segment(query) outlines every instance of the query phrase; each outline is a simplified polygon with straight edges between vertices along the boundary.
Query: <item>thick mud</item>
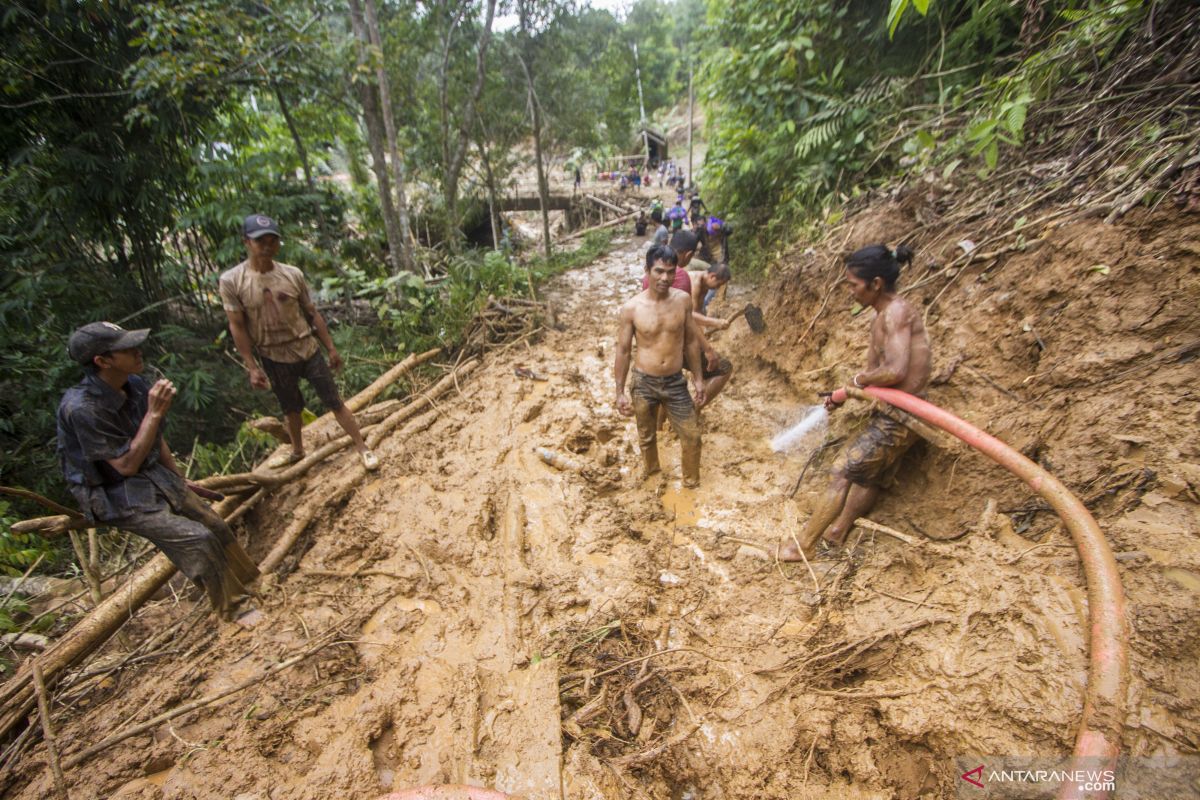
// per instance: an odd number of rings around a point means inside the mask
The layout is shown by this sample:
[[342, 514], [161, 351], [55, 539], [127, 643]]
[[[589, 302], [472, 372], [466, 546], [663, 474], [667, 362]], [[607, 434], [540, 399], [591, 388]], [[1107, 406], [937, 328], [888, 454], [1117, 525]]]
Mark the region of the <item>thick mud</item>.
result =
[[[611, 374], [615, 310], [637, 288], [642, 241], [623, 241], [607, 259], [559, 278], [548, 291], [564, 329], [489, 356], [485, 365], [442, 403], [431, 426], [398, 433], [379, 447], [384, 464], [340, 504], [319, 514], [284, 574], [268, 586], [256, 628], [188, 624], [168, 649], [62, 698], [75, 706], [59, 733], [68, 754], [133, 720], [248, 678], [331, 630], [336, 644], [254, 688], [115, 747], [67, 774], [74, 797], [265, 799], [367, 798], [429, 782], [486, 785], [528, 798], [951, 798], [959, 778], [954, 759], [974, 754], [1058, 756], [1070, 753], [1086, 680], [1086, 599], [1077, 558], [1061, 526], [1018, 481], [962, 447], [922, 444], [871, 519], [916, 537], [916, 545], [856, 528], [847, 551], [821, 557], [810, 571], [773, 561], [773, 546], [806, 518], [834, 448], [774, 453], [770, 441], [815, 402], [815, 392], [847, 379], [863, 356], [869, 313], [853, 317], [830, 254], [793, 254], [760, 296], [769, 328], [759, 337], [740, 325], [714, 340], [738, 370], [726, 392], [705, 413], [701, 489], [680, 488], [678, 442], [668, 434], [661, 443], [665, 477], [641, 483], [634, 425], [614, 412]], [[1131, 755], [1193, 754], [1200, 740], [1200, 624], [1200, 465], [1195, 364], [1200, 227], [1192, 217], [1108, 228], [1088, 222], [1049, 231], [1041, 248], [1012, 258], [985, 281], [973, 270], [928, 319], [940, 377], [930, 399], [991, 430], [1049, 467], [1089, 502], [1119, 557], [1133, 628], [1130, 708], [1123, 747]], [[266, 552], [299, 501], [350, 470], [348, 454], [258, 507], [245, 526], [255, 556]], [[912, 212], [900, 206], [865, 218], [848, 239], [896, 241]], [[26, 758], [11, 797], [49, 797], [51, 784], [41, 748]], [[168, 600], [140, 614], [133, 641], [185, 615], [188, 603]], [[848, 407], [831, 418], [828, 441], [851, 432], [864, 410]], [[752, 295], [739, 285], [715, 309], [727, 313]], [[538, 447], [558, 453], [563, 470], [538, 456]], [[518, 364], [550, 379], [519, 380]], [[927, 303], [941, 283], [918, 294]]]

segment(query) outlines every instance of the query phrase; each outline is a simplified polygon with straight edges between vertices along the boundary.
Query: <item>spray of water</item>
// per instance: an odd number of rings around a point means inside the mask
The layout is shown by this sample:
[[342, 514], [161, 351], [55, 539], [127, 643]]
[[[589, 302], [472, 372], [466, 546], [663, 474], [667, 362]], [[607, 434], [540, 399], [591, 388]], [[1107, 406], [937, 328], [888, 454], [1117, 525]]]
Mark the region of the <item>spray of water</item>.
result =
[[803, 442], [812, 434], [823, 433], [828, 423], [828, 413], [822, 404], [810, 406], [798, 423], [776, 435], [771, 442], [772, 449], [776, 452], [784, 452], [791, 451]]

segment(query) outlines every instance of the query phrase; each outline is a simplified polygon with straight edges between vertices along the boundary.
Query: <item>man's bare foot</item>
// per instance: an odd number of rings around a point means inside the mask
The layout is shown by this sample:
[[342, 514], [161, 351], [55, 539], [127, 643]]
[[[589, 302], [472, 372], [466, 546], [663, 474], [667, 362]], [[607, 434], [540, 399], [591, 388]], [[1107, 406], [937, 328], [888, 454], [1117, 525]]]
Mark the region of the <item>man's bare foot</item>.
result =
[[805, 560], [812, 561], [814, 554], [802, 553], [801, 549], [793, 539], [789, 539], [778, 549], [778, 560], [785, 562], [799, 562]]
[[822, 540], [830, 546], [836, 548], [844, 547], [847, 537], [848, 531], [841, 533], [840, 535], [831, 531], [827, 531], [822, 537]]
[[645, 481], [650, 479], [657, 475], [661, 474], [661, 467], [656, 466], [656, 467], [649, 469], [644, 468], [641, 473], [641, 480]]

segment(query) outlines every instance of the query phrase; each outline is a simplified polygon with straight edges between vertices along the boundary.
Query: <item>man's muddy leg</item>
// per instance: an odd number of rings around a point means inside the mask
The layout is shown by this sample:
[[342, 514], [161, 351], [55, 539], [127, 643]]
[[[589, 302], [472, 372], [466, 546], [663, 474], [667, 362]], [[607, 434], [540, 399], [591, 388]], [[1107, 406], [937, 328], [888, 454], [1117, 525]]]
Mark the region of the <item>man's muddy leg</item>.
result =
[[868, 514], [873, 507], [881, 492], [879, 488], [852, 483], [843, 508], [835, 521], [825, 532], [824, 539], [832, 544], [839, 546], [844, 545], [848, 533], [853, 527], [856, 520]]
[[660, 466], [657, 445], [657, 421], [658, 411], [661, 406], [660, 402], [646, 398], [634, 393], [632, 399], [639, 438], [639, 444], [643, 458], [643, 480], [660, 471]]
[[781, 561], [802, 561], [801, 548], [804, 556], [811, 560], [815, 554], [815, 544], [827, 527], [837, 519], [843, 508], [851, 485], [848, 479], [839, 471], [835, 471], [832, 475], [831, 483], [826, 491], [821, 497], [811, 516], [797, 537], [799, 548], [790, 536], [786, 537], [783, 545], [780, 549], [778, 556]]
[[709, 405], [718, 396], [728, 383], [732, 375], [732, 368], [727, 374], [716, 376], [705, 381], [706, 398], [705, 402], [705, 406]]
[[686, 488], [694, 488], [700, 484], [701, 432], [699, 415], [694, 405], [685, 380], [680, 376], [680, 385], [674, 387], [669, 399], [666, 403], [668, 416], [681, 444], [681, 461], [683, 484]]
[[302, 455], [304, 451], [302, 436], [302, 413], [298, 411], [296, 412], [290, 412], [285, 414], [285, 425], [292, 447], [292, 452], [297, 455]]
[[693, 488], [698, 487], [700, 482], [701, 437], [698, 414], [694, 410], [688, 419], [677, 419], [672, 415], [672, 425], [678, 435], [681, 445], [681, 469], [684, 487]]

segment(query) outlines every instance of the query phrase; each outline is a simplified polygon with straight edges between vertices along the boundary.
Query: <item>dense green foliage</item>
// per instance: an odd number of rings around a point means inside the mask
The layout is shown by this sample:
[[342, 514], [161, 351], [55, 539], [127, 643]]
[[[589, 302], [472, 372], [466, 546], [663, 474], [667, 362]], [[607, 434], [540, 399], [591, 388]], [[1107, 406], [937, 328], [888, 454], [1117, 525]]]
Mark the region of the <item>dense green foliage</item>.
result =
[[[762, 267], [776, 248], [809, 221], [834, 213], [840, 202], [899, 174], [937, 169], [946, 179], [958, 172], [987, 179], [1007, 151], [1021, 148], [1029, 135], [1025, 124], [1031, 110], [1110, 65], [1153, 6], [1140, 0], [1074, 0], [1029, 4], [990, 0], [895, 0], [887, 8], [876, 2], [777, 2], [773, 0], [709, 0], [703, 83], [710, 110], [710, 147], [703, 174], [715, 200], [756, 233], [743, 267]], [[1154, 3], [1164, 19], [1175, 3]]]
[[[469, 252], [446, 256], [438, 242], [457, 238], [463, 220], [445, 210], [452, 152], [473, 80], [485, 5], [479, 2], [395, 2], [378, 5], [384, 50], [370, 53], [391, 75], [397, 131], [406, 157], [417, 231], [433, 230], [422, 259], [424, 275], [389, 275], [378, 194], [371, 177], [358, 88], [366, 79], [343, 5], [316, 0], [289, 0], [268, 5], [200, 1], [70, 5], [21, 0], [0, 13], [0, 140], [4, 159], [0, 174], [0, 323], [7, 346], [0, 356], [0, 483], [30, 486], [63, 501], [53, 450], [56, 399], [80, 372], [64, 358], [65, 337], [82, 322], [100, 318], [154, 328], [147, 360], [182, 387], [167, 433], [178, 451], [231, 446], [242, 418], [273, 408], [268, 394], [252, 392], [232, 354], [214, 287], [218, 274], [243, 258], [239, 225], [244, 214], [263, 210], [284, 222], [286, 243], [280, 259], [304, 268], [333, 304], [347, 291], [373, 303], [378, 324], [334, 332], [351, 365], [343, 379], [350, 391], [383, 361], [433, 341], [452, 341], [482, 286], [522, 291], [531, 271], [512, 260], [521, 254]], [[643, 38], [642, 65], [661, 77], [648, 83], [647, 111], [672, 102], [680, 84], [682, 45], [699, 14], [676, 14], [661, 0], [643, 0], [633, 8], [638, 24], [621, 23], [609, 13], [547, 3], [527, 47], [536, 64], [538, 98], [546, 119], [548, 158], [629, 148], [638, 113], [632, 44]], [[528, 106], [516, 57], [517, 33], [496, 29], [487, 56], [479, 117], [467, 130], [466, 160], [454, 188], [475, 215], [485, 194], [484, 155], [499, 195], [527, 169]]]

